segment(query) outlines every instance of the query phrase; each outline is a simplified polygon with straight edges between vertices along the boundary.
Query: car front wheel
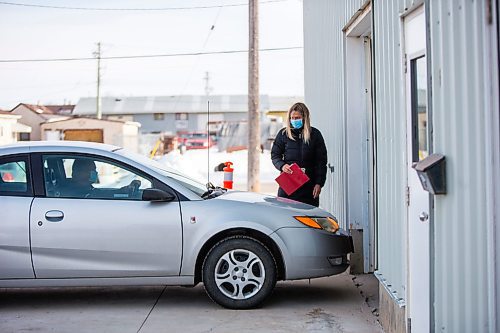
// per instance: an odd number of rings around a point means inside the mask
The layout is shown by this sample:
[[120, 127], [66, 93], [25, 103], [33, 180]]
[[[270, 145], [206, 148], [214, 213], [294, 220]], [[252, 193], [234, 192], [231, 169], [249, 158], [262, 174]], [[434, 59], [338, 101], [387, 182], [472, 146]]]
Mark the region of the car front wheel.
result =
[[235, 236], [223, 240], [214, 245], [207, 255], [203, 264], [202, 277], [205, 289], [210, 298], [223, 307], [234, 309], [246, 309], [258, 307], [271, 293], [276, 283], [276, 266], [275, 261], [269, 250], [260, 242], [252, 238], [241, 236]]

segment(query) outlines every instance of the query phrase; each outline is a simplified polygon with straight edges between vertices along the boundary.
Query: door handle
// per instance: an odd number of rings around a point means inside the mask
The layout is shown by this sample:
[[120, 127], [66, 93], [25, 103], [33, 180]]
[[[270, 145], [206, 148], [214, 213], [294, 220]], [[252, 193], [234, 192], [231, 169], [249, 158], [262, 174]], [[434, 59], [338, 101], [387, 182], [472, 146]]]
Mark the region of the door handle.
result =
[[428, 220], [429, 216], [428, 213], [424, 212], [421, 212], [419, 216], [420, 221], [424, 222]]
[[58, 222], [64, 219], [64, 214], [62, 211], [56, 210], [49, 210], [51, 211], [47, 211], [45, 215], [46, 220], [52, 222]]

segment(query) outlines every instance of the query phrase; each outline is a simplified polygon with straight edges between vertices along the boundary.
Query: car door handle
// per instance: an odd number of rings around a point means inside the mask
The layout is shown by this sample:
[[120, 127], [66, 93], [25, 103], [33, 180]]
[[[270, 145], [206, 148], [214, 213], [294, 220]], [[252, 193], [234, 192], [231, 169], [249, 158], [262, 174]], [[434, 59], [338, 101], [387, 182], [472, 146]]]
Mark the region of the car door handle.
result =
[[62, 211], [56, 210], [49, 210], [51, 211], [47, 211], [45, 215], [46, 220], [50, 221], [51, 222], [58, 222], [64, 219], [64, 214]]

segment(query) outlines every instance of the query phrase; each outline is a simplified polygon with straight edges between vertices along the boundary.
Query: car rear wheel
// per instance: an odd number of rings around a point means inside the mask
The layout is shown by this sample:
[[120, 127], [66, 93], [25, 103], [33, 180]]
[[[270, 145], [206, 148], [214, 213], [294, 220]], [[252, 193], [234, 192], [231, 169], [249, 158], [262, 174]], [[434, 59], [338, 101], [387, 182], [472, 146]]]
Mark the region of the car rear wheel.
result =
[[205, 289], [210, 298], [221, 306], [232, 309], [246, 309], [258, 307], [271, 294], [276, 283], [276, 266], [275, 261], [269, 250], [260, 242], [252, 238], [241, 236], [237, 236], [224, 239], [212, 247], [205, 259], [202, 270], [202, 277]]

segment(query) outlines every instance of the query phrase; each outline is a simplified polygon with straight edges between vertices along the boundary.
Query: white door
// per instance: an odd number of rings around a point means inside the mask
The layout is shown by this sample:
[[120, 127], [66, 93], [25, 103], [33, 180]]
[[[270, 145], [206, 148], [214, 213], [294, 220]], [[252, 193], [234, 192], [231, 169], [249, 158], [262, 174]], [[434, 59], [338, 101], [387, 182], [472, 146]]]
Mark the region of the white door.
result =
[[408, 277], [407, 314], [412, 333], [419, 332], [429, 332], [430, 326], [430, 300], [429, 213], [429, 193], [423, 190], [413, 165], [427, 156], [429, 149], [428, 145], [427, 86], [427, 71], [425, 15], [423, 6], [404, 18], [405, 45], [406, 93], [407, 131], [408, 213]]

